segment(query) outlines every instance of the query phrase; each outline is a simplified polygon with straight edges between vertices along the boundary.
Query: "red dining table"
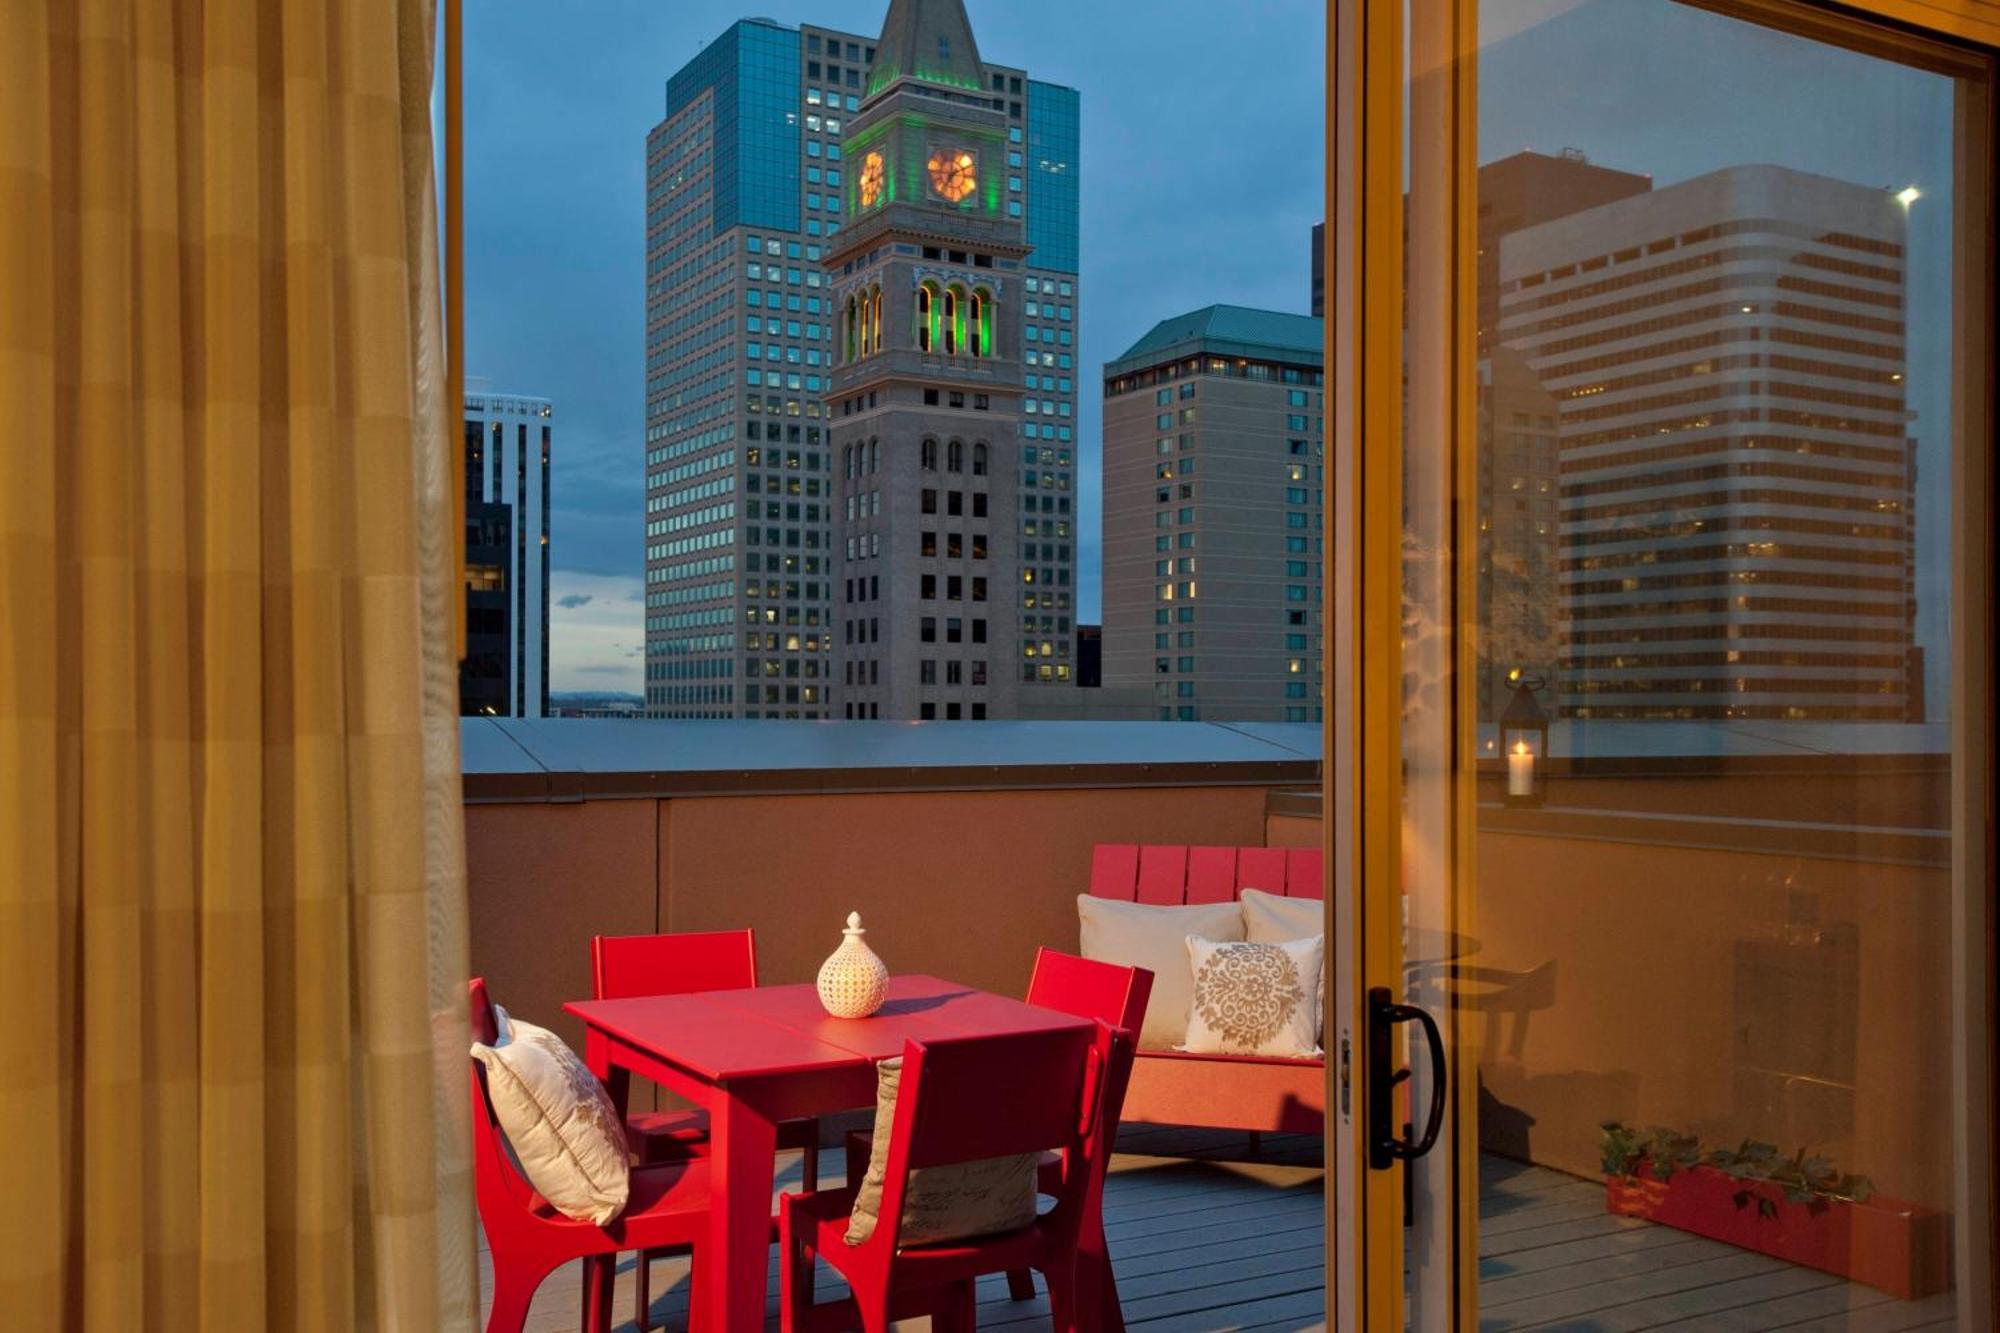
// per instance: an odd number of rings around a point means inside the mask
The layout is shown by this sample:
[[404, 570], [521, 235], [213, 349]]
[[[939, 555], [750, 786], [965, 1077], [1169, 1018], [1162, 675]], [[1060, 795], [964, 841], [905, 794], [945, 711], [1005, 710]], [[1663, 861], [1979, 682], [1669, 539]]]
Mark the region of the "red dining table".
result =
[[761, 1333], [765, 1320], [776, 1127], [780, 1121], [874, 1106], [877, 1061], [902, 1054], [906, 1040], [1087, 1028], [1086, 1020], [936, 978], [918, 975], [892, 978], [884, 1008], [865, 1020], [827, 1016], [810, 984], [568, 1003], [564, 1008], [587, 1027], [586, 1061], [624, 1115], [631, 1074], [638, 1074], [708, 1109], [715, 1190], [709, 1233], [715, 1280], [699, 1286], [696, 1295], [707, 1303], [703, 1328], [724, 1333]]

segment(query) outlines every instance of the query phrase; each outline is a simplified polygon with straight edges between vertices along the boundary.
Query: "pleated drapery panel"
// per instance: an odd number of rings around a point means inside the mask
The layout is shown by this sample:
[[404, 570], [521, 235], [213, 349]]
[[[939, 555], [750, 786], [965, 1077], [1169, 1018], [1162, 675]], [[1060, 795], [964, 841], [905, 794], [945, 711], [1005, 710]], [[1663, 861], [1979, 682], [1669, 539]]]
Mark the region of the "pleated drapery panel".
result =
[[465, 1090], [465, 923], [452, 621], [451, 439], [443, 388], [431, 130], [432, 0], [7, 0], [0, 11], [0, 393], [0, 997], [0, 1326], [56, 1330], [471, 1329], [477, 1305]]

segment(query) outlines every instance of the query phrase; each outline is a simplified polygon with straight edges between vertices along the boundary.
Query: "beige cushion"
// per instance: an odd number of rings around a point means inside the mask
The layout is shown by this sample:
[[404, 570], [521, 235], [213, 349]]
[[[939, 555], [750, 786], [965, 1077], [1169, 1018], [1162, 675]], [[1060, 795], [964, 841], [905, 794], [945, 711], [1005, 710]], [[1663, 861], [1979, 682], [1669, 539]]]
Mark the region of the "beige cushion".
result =
[[1324, 930], [1324, 904], [1321, 899], [1291, 898], [1246, 887], [1241, 894], [1241, 909], [1245, 928], [1242, 938], [1254, 943], [1282, 943], [1322, 934]]
[[1243, 913], [1234, 902], [1184, 906], [1158, 906], [1079, 895], [1080, 951], [1085, 958], [1148, 969], [1155, 975], [1139, 1041], [1140, 1049], [1171, 1050], [1186, 1039], [1192, 988], [1186, 941], [1190, 934], [1213, 940], [1243, 940]]
[[[1016, 1155], [912, 1170], [906, 1185], [901, 1224], [897, 1237], [899, 1248], [986, 1236], [1017, 1230], [1034, 1222], [1037, 1211], [1036, 1174], [1040, 1153]], [[869, 1163], [852, 1205], [845, 1241], [850, 1245], [862, 1245], [874, 1232], [879, 1220], [902, 1063], [900, 1056], [878, 1063], [878, 1098]]]
[[1221, 1053], [1313, 1058], [1322, 1054], [1318, 1040], [1323, 936], [1276, 944], [1242, 942], [1220, 943], [1192, 936], [1185, 940], [1193, 973], [1193, 999], [1185, 1050], [1194, 1053]]
[[628, 1200], [630, 1177], [628, 1149], [621, 1120], [601, 1083], [562, 1040], [546, 1029], [511, 1019], [500, 1006], [493, 1007], [499, 1035], [492, 1046], [474, 1042], [470, 1053], [485, 1065], [489, 1094], [498, 1122], [528, 1181], [553, 1206], [567, 1217], [602, 1225], [617, 1217]]

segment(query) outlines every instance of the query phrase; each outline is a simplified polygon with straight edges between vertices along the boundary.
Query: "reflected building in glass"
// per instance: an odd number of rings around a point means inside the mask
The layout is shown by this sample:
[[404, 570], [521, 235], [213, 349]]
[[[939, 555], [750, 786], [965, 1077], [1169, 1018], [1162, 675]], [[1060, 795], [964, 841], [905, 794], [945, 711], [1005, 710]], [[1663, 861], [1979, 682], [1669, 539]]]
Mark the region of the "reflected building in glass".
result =
[[1479, 168], [1477, 225], [1478, 473], [1475, 490], [1479, 528], [1477, 591], [1480, 618], [1487, 631], [1480, 639], [1476, 705], [1481, 722], [1496, 722], [1512, 698], [1511, 677], [1552, 680], [1557, 672], [1557, 497], [1556, 402], [1515, 349], [1498, 345], [1501, 243], [1510, 233], [1650, 190], [1650, 178], [1593, 164], [1575, 149], [1553, 154], [1523, 151]]
[[[823, 718], [846, 716], [839, 677], [835, 493], [828, 411], [837, 334], [826, 262], [859, 184], [848, 140], [869, 91], [878, 37], [749, 18], [734, 24], [668, 81], [664, 119], [647, 135], [645, 473], [646, 712], [656, 717]], [[1003, 474], [1039, 515], [1046, 481], [1052, 533], [1059, 517], [1064, 536], [1044, 544], [1038, 527], [1032, 557], [1066, 599], [1074, 582], [1073, 502], [1078, 154], [1077, 92], [1032, 80], [1019, 68], [981, 64], [971, 91], [1000, 121], [1004, 144], [985, 168], [1002, 216], [1025, 228], [1035, 256], [1017, 277], [1024, 302], [1007, 335], [1030, 373], [1016, 440], [1037, 450], [1033, 465], [1009, 465]], [[1070, 684], [1074, 612], [1041, 598], [1015, 609], [1051, 641], [1048, 683]]]
[[1738, 166], [1510, 233], [1499, 245], [1497, 367], [1517, 359], [1553, 405], [1558, 523], [1559, 712], [1571, 718], [1906, 720], [1922, 714], [1913, 589], [1915, 450], [1905, 398], [1904, 205], [1889, 192], [1775, 166]]

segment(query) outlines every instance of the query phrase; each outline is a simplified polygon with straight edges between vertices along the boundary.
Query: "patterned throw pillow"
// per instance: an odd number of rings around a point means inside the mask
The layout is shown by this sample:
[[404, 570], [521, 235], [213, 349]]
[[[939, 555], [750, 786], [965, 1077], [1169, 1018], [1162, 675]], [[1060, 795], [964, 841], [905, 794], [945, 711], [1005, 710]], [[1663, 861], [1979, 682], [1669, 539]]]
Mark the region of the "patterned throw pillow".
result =
[[1190, 935], [1186, 941], [1193, 974], [1193, 996], [1185, 1051], [1308, 1058], [1323, 1055], [1318, 1041], [1323, 935], [1280, 943], [1217, 942]]
[[511, 1019], [503, 1008], [495, 1006], [498, 1037], [492, 1046], [474, 1042], [470, 1053], [485, 1066], [488, 1092], [499, 1124], [531, 1185], [564, 1216], [602, 1226], [621, 1213], [629, 1197], [630, 1165], [623, 1125], [604, 1087], [568, 1046], [549, 1030]]
[[[1033, 1222], [1037, 1214], [1036, 1174], [1040, 1156], [1039, 1152], [912, 1170], [906, 1186], [897, 1240], [899, 1248], [998, 1234], [1019, 1229]], [[852, 1205], [845, 1242], [855, 1247], [872, 1237], [878, 1223], [902, 1064], [898, 1056], [878, 1063], [878, 1102], [869, 1163]]]

